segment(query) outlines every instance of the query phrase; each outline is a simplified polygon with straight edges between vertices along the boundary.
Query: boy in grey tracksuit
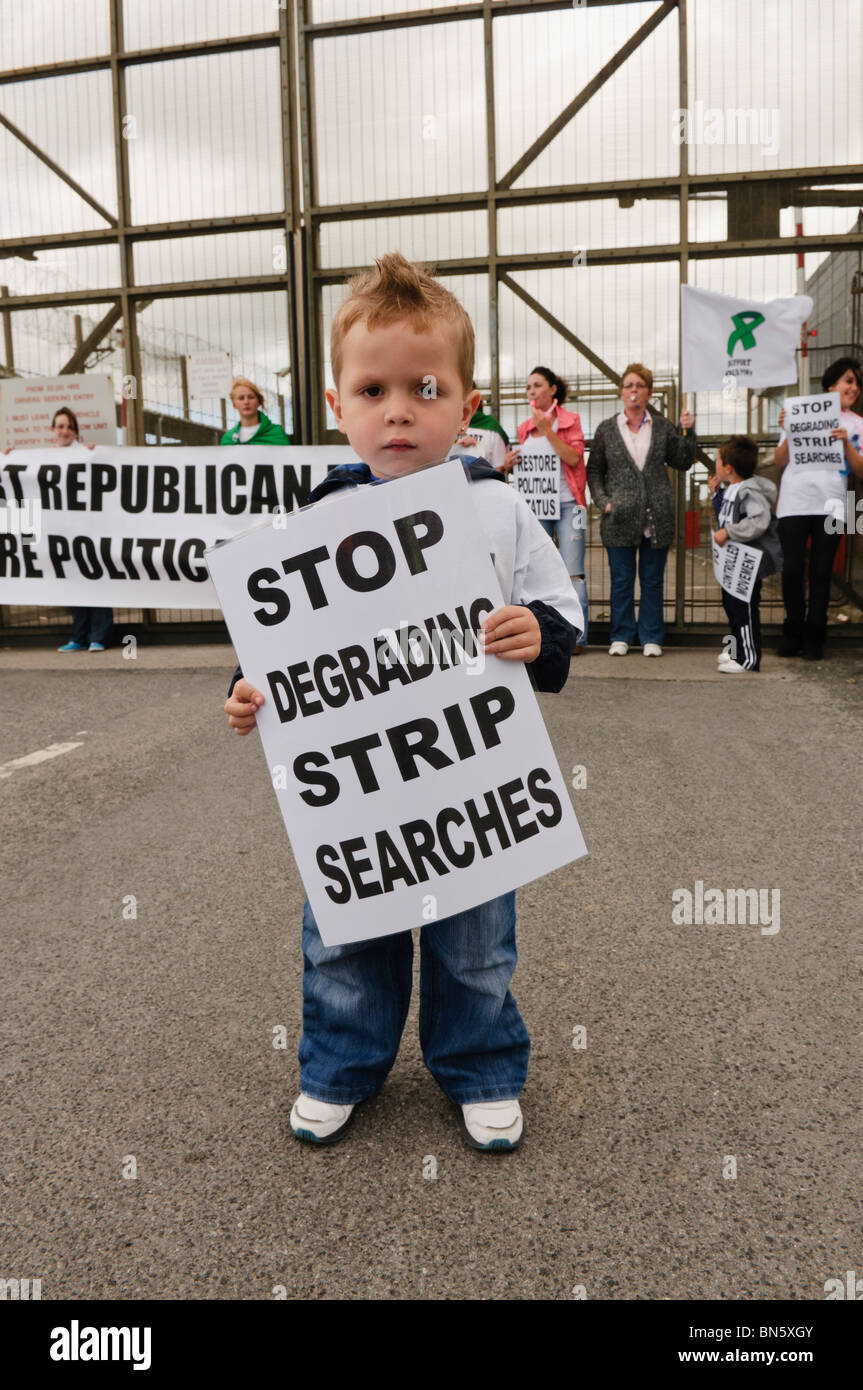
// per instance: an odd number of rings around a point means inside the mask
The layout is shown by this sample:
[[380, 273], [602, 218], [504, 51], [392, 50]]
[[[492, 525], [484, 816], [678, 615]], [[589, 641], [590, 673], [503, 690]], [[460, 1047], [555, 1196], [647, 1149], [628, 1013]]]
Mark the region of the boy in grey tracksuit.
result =
[[719, 524], [713, 538], [722, 547], [729, 540], [747, 545], [762, 552], [758, 573], [748, 603], [722, 589], [723, 605], [731, 625], [733, 641], [730, 652], [725, 647], [719, 659], [720, 672], [729, 674], [759, 670], [761, 658], [760, 597], [763, 577], [781, 568], [781, 550], [776, 521], [772, 508], [777, 496], [777, 487], [770, 480], [755, 475], [758, 458], [758, 447], [754, 440], [744, 435], [733, 435], [723, 444], [717, 455], [715, 474], [707, 480]]

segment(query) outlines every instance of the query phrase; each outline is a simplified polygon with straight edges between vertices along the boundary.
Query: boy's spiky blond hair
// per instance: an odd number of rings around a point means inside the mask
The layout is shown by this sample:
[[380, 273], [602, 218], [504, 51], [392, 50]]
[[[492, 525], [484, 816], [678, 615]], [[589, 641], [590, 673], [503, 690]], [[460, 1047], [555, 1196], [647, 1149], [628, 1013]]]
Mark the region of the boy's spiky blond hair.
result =
[[452, 293], [435, 278], [429, 265], [410, 263], [399, 251], [376, 258], [376, 268], [361, 272], [348, 282], [348, 296], [336, 312], [332, 323], [330, 354], [334, 380], [337, 388], [341, 374], [343, 341], [349, 329], [362, 320], [368, 329], [407, 319], [417, 332], [428, 331], [436, 321], [444, 323], [452, 329], [455, 341], [458, 373], [467, 393], [471, 390], [474, 370], [474, 330], [468, 314]]

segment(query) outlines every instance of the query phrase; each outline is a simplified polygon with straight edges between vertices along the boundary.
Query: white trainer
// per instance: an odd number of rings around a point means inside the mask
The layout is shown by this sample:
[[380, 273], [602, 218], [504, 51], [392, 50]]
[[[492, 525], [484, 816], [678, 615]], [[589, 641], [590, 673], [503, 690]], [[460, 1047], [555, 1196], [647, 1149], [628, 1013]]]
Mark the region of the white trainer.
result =
[[747, 673], [748, 669], [733, 659], [729, 659], [720, 663], [718, 669], [720, 673], [728, 673], [732, 674], [741, 673]]
[[643, 648], [642, 656], [649, 657], [662, 657], [662, 647], [655, 643], [646, 643]]
[[520, 1145], [523, 1134], [523, 1117], [518, 1099], [471, 1103], [461, 1106], [462, 1116], [461, 1124], [465, 1139], [471, 1147], [484, 1151], [512, 1151]]
[[614, 641], [609, 648], [609, 656], [624, 656], [628, 653], [629, 647], [628, 643], [621, 641]]
[[318, 1144], [332, 1144], [342, 1138], [352, 1119], [356, 1108], [354, 1105], [334, 1104], [319, 1101], [301, 1093], [293, 1106], [290, 1117], [291, 1130], [295, 1138]]

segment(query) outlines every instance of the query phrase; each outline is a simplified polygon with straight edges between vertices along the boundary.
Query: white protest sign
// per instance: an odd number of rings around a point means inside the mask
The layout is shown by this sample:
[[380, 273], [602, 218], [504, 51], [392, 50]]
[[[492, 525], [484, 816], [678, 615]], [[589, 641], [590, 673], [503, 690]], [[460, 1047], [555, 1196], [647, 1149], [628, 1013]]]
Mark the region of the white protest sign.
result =
[[57, 410], [65, 406], [70, 408], [77, 419], [82, 440], [87, 444], [116, 444], [117, 436], [116, 413], [111, 375], [93, 373], [52, 377], [10, 378], [0, 381], [0, 448], [51, 447], [55, 442], [51, 430], [51, 421]]
[[758, 575], [762, 552], [758, 549], [741, 543], [728, 540], [721, 547], [712, 538], [712, 548], [714, 575], [721, 587], [732, 596], [748, 603]]
[[100, 447], [91, 451], [74, 447], [16, 451], [0, 458], [0, 604], [211, 609], [219, 606], [203, 557], [207, 548], [246, 529], [264, 513], [293, 511], [307, 503], [310, 490], [325, 479], [329, 466], [358, 461], [352, 448], [342, 446]]
[[830, 432], [841, 427], [840, 408], [838, 392], [786, 398], [784, 424], [789, 450], [788, 466], [828, 470], [842, 469], [844, 465], [844, 445], [841, 439], [830, 440]]
[[550, 445], [538, 440], [528, 442], [520, 447], [519, 460], [511, 472], [513, 485], [540, 520], [560, 520], [560, 458]]
[[226, 351], [210, 351], [186, 354], [186, 372], [188, 392], [190, 400], [207, 399], [223, 399], [229, 396], [232, 381], [231, 354]]
[[325, 945], [382, 937], [454, 915], [500, 895], [587, 853], [525, 666], [481, 653], [474, 637], [482, 618], [501, 605], [501, 595], [482, 524], [482, 482], [470, 485], [461, 464], [456, 460], [398, 480], [338, 494], [287, 519], [286, 530], [259, 526], [206, 555], [244, 675], [266, 698], [256, 717], [270, 773], [303, 883]]

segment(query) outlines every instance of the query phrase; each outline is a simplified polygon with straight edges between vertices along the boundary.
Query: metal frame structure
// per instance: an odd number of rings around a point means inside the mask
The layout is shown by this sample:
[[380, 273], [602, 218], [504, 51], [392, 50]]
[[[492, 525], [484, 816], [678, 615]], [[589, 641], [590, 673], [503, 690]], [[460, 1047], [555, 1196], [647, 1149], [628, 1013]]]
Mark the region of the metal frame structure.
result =
[[[172, 297], [284, 290], [287, 298], [294, 399], [295, 439], [311, 445], [326, 442], [322, 287], [343, 281], [362, 266], [322, 267], [320, 234], [323, 224], [412, 213], [486, 210], [488, 256], [436, 261], [440, 275], [488, 275], [491, 360], [491, 410], [498, 411], [501, 394], [498, 307], [500, 285], [504, 285], [611, 383], [620, 384], [616, 371], [556, 315], [512, 278], [514, 271], [572, 266], [572, 251], [502, 254], [498, 250], [497, 209], [613, 198], [624, 207], [643, 197], [679, 200], [679, 231], [676, 243], [590, 249], [591, 265], [677, 262], [683, 284], [692, 260], [863, 247], [863, 230], [833, 235], [780, 237], [779, 209], [814, 204], [860, 203], [860, 194], [835, 187], [861, 182], [856, 165], [705, 175], [690, 173], [686, 141], [679, 143], [680, 165], [676, 176], [520, 189], [512, 187], [522, 173], [660, 25], [677, 17], [679, 107], [688, 106], [687, 0], [658, 0], [652, 13], [507, 171], [498, 170], [495, 145], [494, 20], [504, 16], [572, 8], [572, 0], [482, 0], [352, 20], [314, 23], [311, 0], [280, 0], [277, 31], [150, 49], [126, 50], [123, 39], [123, 0], [110, 0], [110, 50], [101, 56], [0, 72], [0, 123], [104, 218], [106, 228], [0, 242], [0, 258], [59, 247], [118, 246], [121, 284], [112, 287], [13, 297], [0, 286], [0, 312], [5, 328], [6, 374], [14, 371], [9, 315], [23, 309], [105, 303], [106, 314], [60, 370], [78, 372], [115, 323], [123, 323], [126, 375], [142, 381], [137, 317], [148, 301]], [[483, 21], [488, 185], [468, 193], [334, 205], [318, 203], [314, 70], [316, 41], [337, 36], [475, 20]], [[136, 224], [132, 222], [127, 143], [123, 138], [127, 73], [130, 66], [261, 48], [278, 48], [280, 67], [284, 206], [271, 212], [186, 221]], [[94, 71], [111, 71], [118, 212], [116, 218], [1, 113], [5, 84]], [[285, 270], [262, 275], [135, 285], [132, 248], [139, 241], [264, 229], [284, 231], [289, 252]], [[689, 198], [704, 191], [726, 196], [729, 213], [729, 240], [691, 242], [688, 227]], [[128, 442], [144, 444], [148, 419], [141, 391], [128, 404]], [[683, 521], [677, 539], [675, 622], [684, 622]], [[685, 479], [677, 476], [679, 520], [685, 504]], [[598, 7], [628, 4], [631, 0], [590, 0]], [[201, 426], [190, 426], [183, 437], [191, 442]]]

